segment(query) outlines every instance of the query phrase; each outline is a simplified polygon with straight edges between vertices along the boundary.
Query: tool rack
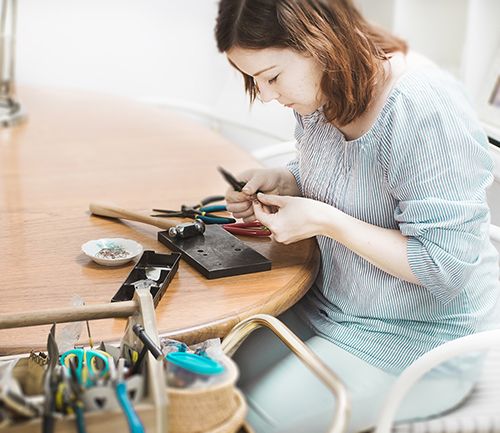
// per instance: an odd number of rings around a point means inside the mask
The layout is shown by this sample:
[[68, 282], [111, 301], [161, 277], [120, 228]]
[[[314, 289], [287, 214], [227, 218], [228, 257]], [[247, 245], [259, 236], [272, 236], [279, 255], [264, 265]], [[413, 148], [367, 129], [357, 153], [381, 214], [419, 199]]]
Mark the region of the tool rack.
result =
[[[67, 309], [57, 309], [45, 311], [30, 312], [31, 324], [47, 324], [107, 318], [130, 316], [137, 311], [139, 315], [139, 323], [158, 346], [159, 340], [152, 296], [148, 290], [137, 290], [135, 294], [133, 300], [121, 303], [97, 306], [68, 307]], [[134, 407], [147, 432], [164, 433], [168, 431], [167, 422], [167, 395], [162, 361], [157, 361], [148, 350], [145, 361], [145, 378], [146, 390], [144, 399]], [[86, 433], [103, 433], [129, 431], [129, 427], [125, 416], [122, 410], [99, 412], [85, 412]], [[3, 433], [29, 433], [42, 431], [42, 417], [15, 424], [0, 430]], [[72, 433], [76, 432], [74, 415], [68, 415], [63, 418], [57, 418], [54, 427], [54, 433]], [[20, 355], [19, 360], [14, 368], [14, 375], [22, 384], [27, 372], [28, 360], [28, 355]], [[18, 318], [13, 314], [0, 320], [0, 328], [10, 328], [27, 325], [19, 325]], [[0, 360], [14, 359], [14, 356], [0, 358]]]
[[[257, 314], [242, 321], [232, 329], [222, 342], [222, 348], [228, 363], [232, 354], [249, 334], [260, 327], [267, 327], [279, 337], [288, 347], [323, 383], [335, 397], [336, 405], [332, 413], [333, 417], [328, 431], [332, 433], [344, 433], [350, 416], [350, 403], [347, 389], [340, 379], [299, 339], [283, 324], [277, 319], [265, 314]], [[175, 423], [170, 426], [168, 421], [169, 409], [172, 422], [179, 411], [189, 406], [191, 410], [184, 413], [182, 422], [189, 418], [198, 419], [201, 424], [207, 420], [196, 411], [193, 398], [198, 396], [188, 390], [167, 389], [162, 361], [157, 361], [148, 350], [146, 361], [146, 391], [144, 400], [134, 407], [148, 433], [164, 433], [187, 430], [176, 430]], [[118, 317], [131, 316], [137, 310], [140, 316], [140, 324], [158, 346], [159, 341], [154, 310], [153, 298], [148, 290], [137, 290], [132, 300], [98, 306], [71, 307], [67, 309], [54, 309], [49, 313], [41, 311], [29, 313], [30, 318], [20, 325], [18, 314], [5, 314], [0, 316], [0, 329], [19, 326], [25, 326]], [[104, 433], [128, 431], [128, 424], [122, 410], [101, 412], [89, 412], [84, 415], [88, 433]], [[210, 432], [252, 432], [251, 428], [244, 422], [246, 411], [244, 399], [239, 391], [233, 386], [238, 372], [234, 372], [233, 378], [221, 388], [229, 388], [237, 403], [230, 417], [224, 419], [224, 426], [208, 428]], [[41, 418], [0, 430], [0, 433], [29, 433], [41, 430]], [[54, 433], [75, 433], [74, 415], [55, 420]], [[27, 354], [17, 364], [14, 370], [18, 378], [22, 378], [27, 368]], [[220, 399], [221, 391], [213, 388], [201, 392], [208, 395], [210, 400], [216, 398], [209, 393], [215, 392]], [[169, 408], [169, 396], [173, 405]], [[1, 359], [11, 359], [14, 357], [2, 357]], [[181, 402], [186, 397], [187, 404]], [[227, 403], [223, 405], [227, 410]]]

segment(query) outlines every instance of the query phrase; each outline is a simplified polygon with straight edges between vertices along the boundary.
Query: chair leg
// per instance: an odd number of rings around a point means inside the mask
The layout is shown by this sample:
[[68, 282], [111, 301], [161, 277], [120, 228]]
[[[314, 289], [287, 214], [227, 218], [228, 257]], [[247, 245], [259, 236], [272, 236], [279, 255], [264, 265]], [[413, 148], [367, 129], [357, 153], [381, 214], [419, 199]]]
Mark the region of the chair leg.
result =
[[263, 314], [260, 314], [249, 317], [241, 322], [232, 329], [222, 342], [222, 349], [226, 355], [231, 356], [248, 335], [255, 330], [263, 326], [267, 327], [277, 335], [288, 347], [322, 382], [332, 393], [336, 399], [336, 403], [332, 421], [329, 428], [329, 433], [343, 433], [347, 426], [350, 414], [350, 401], [347, 389], [343, 383], [327, 365], [315, 354], [293, 333], [279, 320], [269, 315]]

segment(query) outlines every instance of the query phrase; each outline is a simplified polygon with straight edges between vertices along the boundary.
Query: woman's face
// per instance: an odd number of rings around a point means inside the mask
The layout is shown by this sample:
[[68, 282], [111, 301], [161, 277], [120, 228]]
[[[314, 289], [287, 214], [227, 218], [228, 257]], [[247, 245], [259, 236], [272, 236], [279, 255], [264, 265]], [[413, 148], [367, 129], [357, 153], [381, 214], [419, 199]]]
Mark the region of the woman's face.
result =
[[320, 88], [320, 83], [323, 72], [318, 62], [311, 57], [306, 57], [289, 49], [282, 49], [268, 48], [260, 50], [251, 50], [236, 47], [227, 52], [228, 59], [242, 72], [254, 78], [259, 91], [260, 99], [264, 102], [275, 100], [288, 107], [292, 108], [300, 114], [305, 115], [311, 114], [326, 103], [326, 99]]

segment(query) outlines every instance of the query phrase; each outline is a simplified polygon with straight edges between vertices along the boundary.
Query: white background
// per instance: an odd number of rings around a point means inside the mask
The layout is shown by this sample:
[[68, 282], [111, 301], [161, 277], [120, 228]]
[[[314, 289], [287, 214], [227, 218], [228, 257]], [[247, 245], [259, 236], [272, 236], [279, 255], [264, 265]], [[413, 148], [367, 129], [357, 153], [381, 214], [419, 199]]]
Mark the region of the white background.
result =
[[[275, 142], [291, 140], [293, 136], [293, 117], [290, 111], [276, 103], [265, 105], [257, 102], [250, 110], [241, 78], [228, 64], [224, 55], [218, 53], [213, 36], [217, 9], [217, 0], [18, 0], [16, 81], [18, 85], [37, 85], [75, 88], [118, 95], [197, 113], [194, 118], [218, 128], [233, 141], [251, 151]], [[408, 41], [415, 50], [422, 52], [463, 81], [474, 100], [479, 99], [489, 67], [500, 45], [500, 0], [362, 0], [361, 7], [366, 15], [393, 30]], [[247, 128], [255, 128], [263, 133], [251, 133]], [[224, 125], [214, 119], [230, 122]]]

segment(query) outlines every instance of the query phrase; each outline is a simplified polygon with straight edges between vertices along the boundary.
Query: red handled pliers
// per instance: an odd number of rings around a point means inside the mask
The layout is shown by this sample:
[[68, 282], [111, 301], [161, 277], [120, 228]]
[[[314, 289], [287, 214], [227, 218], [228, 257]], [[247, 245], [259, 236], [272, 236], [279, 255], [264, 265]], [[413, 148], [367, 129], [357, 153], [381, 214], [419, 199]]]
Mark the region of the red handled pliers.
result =
[[250, 236], [270, 236], [271, 232], [268, 228], [264, 226], [259, 222], [255, 221], [256, 222], [245, 223], [241, 223], [223, 224], [223, 228], [233, 234], [236, 234]]

